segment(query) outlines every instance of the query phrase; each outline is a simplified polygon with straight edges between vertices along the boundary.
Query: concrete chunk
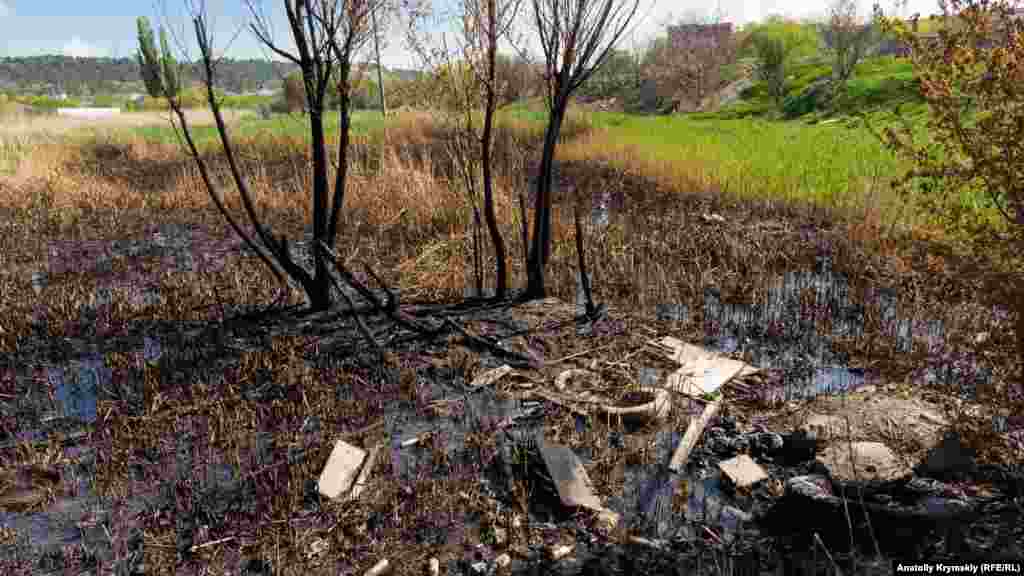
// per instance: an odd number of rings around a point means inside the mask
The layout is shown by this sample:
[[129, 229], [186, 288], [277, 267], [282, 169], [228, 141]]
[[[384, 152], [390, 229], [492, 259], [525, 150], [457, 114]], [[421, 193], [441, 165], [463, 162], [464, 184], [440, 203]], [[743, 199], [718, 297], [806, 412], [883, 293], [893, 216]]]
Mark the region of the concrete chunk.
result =
[[892, 450], [884, 444], [876, 442], [853, 442], [851, 443], [838, 443], [827, 448], [819, 458], [829, 471], [833, 478], [842, 481], [889, 481], [911, 476], [911, 471]]

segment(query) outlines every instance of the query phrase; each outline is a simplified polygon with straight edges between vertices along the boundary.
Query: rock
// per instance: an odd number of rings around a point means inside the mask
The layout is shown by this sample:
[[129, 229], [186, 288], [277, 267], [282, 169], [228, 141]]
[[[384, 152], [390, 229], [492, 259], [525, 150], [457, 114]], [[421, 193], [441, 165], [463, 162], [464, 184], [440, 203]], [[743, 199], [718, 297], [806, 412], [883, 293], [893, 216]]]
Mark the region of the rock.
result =
[[329, 549], [329, 543], [325, 540], [321, 538], [317, 538], [310, 543], [309, 548], [306, 554], [307, 559], [313, 559], [321, 555]]
[[844, 434], [846, 427], [846, 423], [842, 418], [831, 415], [826, 415], [811, 413], [799, 429], [808, 434], [814, 434], [817, 439], [822, 440], [829, 440], [840, 437]]
[[[877, 388], [875, 393], [860, 395], [863, 391], [858, 391], [847, 397], [837, 397], [829, 395], [819, 395], [806, 404], [807, 411], [803, 417], [792, 413], [770, 423], [770, 428], [778, 430], [787, 427], [804, 435], [804, 440], [814, 436], [814, 442], [820, 449], [833, 443], [844, 443], [848, 440], [884, 442], [895, 437], [906, 439], [903, 444], [913, 451], [904, 455], [915, 462], [925, 457], [927, 450], [937, 445], [941, 438], [942, 431], [950, 425], [942, 414], [942, 408], [936, 404], [917, 397], [901, 398], [898, 391], [888, 385], [884, 385]], [[794, 452], [785, 454], [787, 459], [793, 458], [792, 462], [801, 462], [811, 449], [810, 442], [801, 442], [795, 437]]]
[[802, 498], [817, 502], [822, 502], [830, 504], [838, 504], [838, 498], [833, 494], [830, 481], [824, 476], [820, 475], [805, 475], [791, 478], [786, 481], [784, 489], [784, 497], [793, 497]]
[[431, 557], [428, 561], [426, 569], [428, 576], [439, 576], [440, 572], [440, 563], [437, 558]]
[[496, 557], [494, 561], [496, 567], [500, 569], [506, 568], [510, 565], [511, 561], [511, 557], [507, 553], [503, 553]]
[[762, 432], [750, 436], [750, 444], [755, 456], [762, 455], [771, 457], [778, 453], [783, 448], [784, 442], [782, 436], [776, 433], [768, 432]]
[[319, 478], [318, 489], [321, 494], [328, 498], [334, 499], [347, 492], [352, 485], [366, 456], [366, 451], [340, 440], [335, 445]]
[[724, 506], [719, 517], [719, 522], [724, 530], [728, 534], [734, 534], [742, 528], [743, 524], [752, 520], [752, 516], [750, 514], [732, 506]]
[[486, 574], [488, 570], [488, 566], [487, 562], [481, 561], [469, 565], [473, 573], [481, 575]]
[[768, 478], [768, 475], [763, 468], [747, 455], [743, 454], [719, 463], [719, 467], [725, 477], [726, 477], [738, 488], [744, 489], [754, 485]]
[[475, 377], [469, 386], [471, 390], [479, 389], [493, 384], [503, 377], [512, 372], [512, 368], [507, 363], [501, 366], [484, 372]]
[[944, 437], [941, 443], [930, 450], [925, 459], [919, 467], [919, 474], [940, 479], [959, 479], [972, 472], [976, 469], [974, 450], [964, 446], [960, 440], [959, 435], [954, 432], [948, 432]]
[[815, 434], [800, 430], [798, 430], [784, 437], [784, 443], [782, 451], [782, 455], [787, 462], [792, 463], [798, 463], [813, 459], [817, 453], [818, 445], [818, 441]]
[[945, 490], [945, 485], [940, 481], [930, 478], [914, 477], [903, 486], [904, 490], [918, 496], [936, 496], [942, 494]]
[[887, 482], [910, 477], [913, 471], [901, 462], [903, 461], [884, 444], [877, 442], [838, 442], [825, 449], [818, 459], [828, 470], [833, 479], [845, 482]]

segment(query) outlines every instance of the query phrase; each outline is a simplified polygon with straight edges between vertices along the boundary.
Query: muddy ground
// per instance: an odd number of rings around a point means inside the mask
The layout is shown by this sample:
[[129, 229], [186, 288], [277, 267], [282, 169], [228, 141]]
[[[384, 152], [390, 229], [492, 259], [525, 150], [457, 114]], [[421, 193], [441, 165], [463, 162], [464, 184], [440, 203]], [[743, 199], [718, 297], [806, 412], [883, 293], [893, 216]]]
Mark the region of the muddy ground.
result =
[[[706, 403], [678, 396], [670, 420], [634, 429], [533, 396], [567, 368], [587, 368], [600, 375], [601, 392], [622, 399], [639, 383], [654, 384], [673, 366], [649, 347], [650, 340], [666, 335], [701, 343], [705, 335], [672, 319], [639, 318], [613, 307], [596, 323], [579, 316], [577, 307], [553, 299], [515, 305], [402, 303], [406, 317], [439, 329], [430, 339], [400, 327], [381, 314], [365, 314], [368, 326], [389, 351], [384, 362], [360, 339], [349, 314], [337, 311], [308, 317], [293, 309], [249, 317], [234, 309], [223, 324], [135, 324], [118, 337], [28, 341], [3, 365], [4, 457], [35, 461], [4, 478], [5, 566], [12, 573], [203, 573], [207, 569], [235, 574], [289, 573], [282, 566], [325, 574], [361, 574], [386, 556], [394, 573], [421, 573], [429, 558], [436, 558], [445, 574], [493, 574], [505, 553], [512, 562], [502, 570], [526, 574], [594, 574], [789, 573], [827, 571], [836, 563], [847, 571], [888, 573], [890, 559], [1020, 558], [1021, 476], [1005, 463], [983, 466], [959, 482], [985, 497], [964, 548], [949, 553], [941, 530], [920, 531], [910, 544], [887, 537], [884, 562], [868, 561], [870, 546], [859, 540], [854, 553], [842, 549], [843, 540], [820, 529], [828, 555], [792, 520], [779, 519], [780, 486], [794, 477], [819, 472], [812, 458], [787, 458], [797, 413], [813, 400], [786, 400], [787, 373], [770, 369], [724, 390], [725, 410], [712, 423], [682, 476], [666, 477], [663, 468], [691, 418]], [[617, 529], [602, 528], [592, 512], [563, 508], [538, 452], [542, 441], [567, 445], [582, 459], [599, 497], [622, 518]], [[316, 478], [337, 439], [367, 448], [383, 447], [360, 502], [328, 502], [316, 492]], [[772, 479], [739, 494], [723, 485], [716, 463], [738, 453], [754, 454]], [[472, 377], [506, 363], [514, 372], [482, 390], [467, 390]], [[875, 387], [880, 403], [905, 392], [869, 372], [858, 384]], [[265, 544], [275, 525], [289, 526], [291, 546], [279, 557]], [[74, 401], [57, 389], [85, 388], [77, 419], [65, 417]], [[315, 385], [294, 375], [300, 368], [334, 376]], [[779, 435], [775, 456], [757, 446], [764, 434]], [[241, 443], [224, 440], [243, 422], [253, 432]], [[551, 558], [557, 544], [572, 547], [566, 558]], [[272, 351], [251, 371], [258, 351]]]

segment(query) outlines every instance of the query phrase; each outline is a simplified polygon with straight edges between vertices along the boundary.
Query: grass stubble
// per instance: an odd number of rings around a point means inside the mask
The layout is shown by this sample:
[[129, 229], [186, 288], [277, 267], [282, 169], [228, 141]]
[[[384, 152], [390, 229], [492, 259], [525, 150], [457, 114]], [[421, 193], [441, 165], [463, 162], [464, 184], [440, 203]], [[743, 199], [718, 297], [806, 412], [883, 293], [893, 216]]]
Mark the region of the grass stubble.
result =
[[[72, 139], [66, 132], [25, 130], [4, 136], [7, 172], [0, 180], [0, 349], [4, 354], [2, 400], [7, 403], [46, 382], [46, 365], [88, 351], [109, 368], [89, 442], [94, 450], [94, 489], [108, 499], [106, 520], [97, 524], [113, 553], [100, 558], [85, 546], [64, 553], [64, 561], [171, 574], [202, 567], [219, 574], [244, 564], [251, 570], [273, 566], [273, 574], [360, 573], [386, 557], [397, 573], [420, 573], [427, 557], [462, 558], [499, 526], [509, 533], [503, 548], [512, 552], [542, 536], [522, 525], [522, 507], [500, 507], [482, 493], [477, 478], [496, 449], [494, 425], [479, 425], [465, 435], [463, 455], [449, 453], [442, 438], [426, 439], [415, 448], [429, 455], [435, 472], [399, 481], [393, 457], [378, 457], [369, 488], [359, 501], [321, 502], [314, 484], [337, 438], [365, 447], [390, 444], [381, 424], [395, 402], [428, 417], [438, 406], [419, 395], [428, 364], [452, 381], [469, 382], [481, 369], [457, 344], [428, 351], [398, 347], [384, 366], [331, 352], [328, 335], [247, 325], [252, 347], [230, 345], [231, 317], [274, 300], [276, 286], [256, 258], [245, 255], [211, 204], [191, 161], [171, 142], [101, 130]], [[893, 205], [882, 182], [865, 168], [847, 176], [841, 203], [824, 192], [832, 166], [808, 167], [797, 193], [780, 194], [793, 183], [770, 166], [779, 151], [766, 151], [750, 163], [703, 163], [729, 135], [653, 153], [626, 138], [574, 115], [562, 150], [549, 279], [552, 296], [574, 303], [576, 275], [572, 201], [586, 212], [601, 194], [611, 195], [610, 223], [603, 229], [588, 227], [587, 249], [596, 301], [607, 302], [622, 326], [618, 338], [555, 336], [562, 356], [608, 344], [612, 347], [558, 366], [597, 368], [611, 380], [631, 381], [627, 362], [654, 333], [702, 338], [704, 290], [715, 287], [724, 302], [756, 303], [771, 279], [786, 271], [811, 269], [826, 254], [866, 314], [863, 336], [833, 339], [833, 345], [883, 380], [911, 385], [914, 370], [929, 362], [944, 365], [970, 351], [994, 375], [971, 412], [948, 395], [959, 429], [983, 462], [1014, 459], [986, 419], [997, 408], [1006, 413], [1015, 371], [1013, 327], [992, 311], [1017, 266], [1011, 259], [945, 238], [909, 216], [905, 227], [892, 227]], [[471, 223], [463, 194], [449, 182], [441, 128], [423, 113], [405, 113], [387, 124], [386, 140], [378, 129], [357, 134], [354, 165], [337, 240], [338, 253], [351, 262], [368, 261], [407, 302], [458, 301], [470, 279]], [[311, 220], [307, 197], [309, 160], [301, 139], [284, 130], [276, 136], [241, 136], [238, 149], [259, 211], [278, 231], [299, 239]], [[496, 210], [509, 249], [512, 286], [525, 284], [518, 205], [541, 133], [536, 122], [510, 120], [500, 124]], [[594, 451], [590, 475], [602, 497], [621, 490], [621, 466], [648, 453], [642, 433], [627, 450], [611, 450], [604, 422], [580, 439], [571, 412], [556, 407], [544, 434]], [[942, 319], [947, 347], [939, 356], [919, 339], [909, 353], [900, 353], [871, 299], [880, 285], [898, 290], [902, 316]], [[68, 464], [50, 444], [17, 443], [0, 451], [4, 470]], [[189, 232], [194, 242], [173, 254], [133, 253], [116, 242], [174, 229]], [[680, 303], [695, 311], [685, 323], [656, 321], [652, 310], [660, 303]], [[210, 148], [229, 208], [242, 212], [221, 158]], [[804, 310], [828, 329], [830, 313], [810, 301]], [[9, 438], [24, 425], [7, 410], [2, 421]], [[134, 520], [128, 501], [160, 501]], [[161, 341], [158, 360], [143, 350], [143, 340]], [[31, 276], [47, 270], [47, 284], [36, 294]], [[685, 140], [685, 120], [664, 129]], [[216, 480], [224, 466], [233, 470], [234, 483]], [[183, 270], [179, 260], [186, 252], [198, 266]], [[33, 570], [25, 561], [13, 560], [9, 570]], [[542, 535], [572, 543], [572, 533]], [[686, 429], [686, 415], [677, 413], [675, 427]], [[530, 499], [529, 487], [519, 487], [522, 502]], [[302, 301], [293, 287], [288, 304]]]

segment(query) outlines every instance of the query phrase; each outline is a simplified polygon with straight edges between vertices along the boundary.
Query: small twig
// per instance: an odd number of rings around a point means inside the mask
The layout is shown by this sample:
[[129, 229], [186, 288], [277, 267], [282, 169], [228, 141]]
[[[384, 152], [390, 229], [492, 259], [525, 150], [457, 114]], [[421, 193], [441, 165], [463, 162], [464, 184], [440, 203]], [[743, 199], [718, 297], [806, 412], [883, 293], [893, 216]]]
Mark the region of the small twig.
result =
[[[332, 258], [332, 262], [339, 273], [345, 278], [346, 282], [353, 286], [373, 307], [377, 311], [382, 311], [392, 320], [401, 326], [418, 333], [429, 336], [434, 336], [440, 331], [426, 328], [411, 320], [406, 318], [404, 313], [397, 309], [397, 299], [392, 300], [394, 297], [379, 278], [367, 266], [367, 270], [374, 279], [380, 283], [389, 297], [389, 302], [385, 306], [375, 294], [358, 281], [344, 265], [339, 262], [340, 257], [321, 240], [318, 245]], [[353, 304], [352, 309], [354, 314], [356, 309]]]
[[712, 530], [706, 525], [702, 525], [702, 527], [706, 533], [710, 536], [720, 545], [724, 544], [723, 543], [722, 539]]
[[813, 536], [815, 542], [821, 549], [824, 553], [831, 564], [836, 575], [837, 576], [842, 576], [842, 572], [836, 563], [829, 551], [824, 544], [817, 532], [815, 532]]
[[200, 549], [220, 544], [229, 541], [234, 540], [234, 536], [229, 536], [227, 537], [197, 545], [193, 545], [190, 549], [191, 552], [194, 552]]
[[[507, 350], [498, 345], [488, 341], [485, 339], [470, 333], [463, 327], [458, 324], [449, 317], [445, 316], [445, 324], [450, 326], [462, 335], [468, 342], [487, 348], [500, 355], [517, 360], [522, 364], [528, 366], [532, 366], [534, 362], [529, 358], [523, 355], [513, 351]], [[521, 365], [515, 367], [523, 367]]]
[[547, 363], [549, 364], [559, 364], [575, 358], [608, 348], [614, 345], [615, 343], [611, 343], [586, 350], [575, 353]]

